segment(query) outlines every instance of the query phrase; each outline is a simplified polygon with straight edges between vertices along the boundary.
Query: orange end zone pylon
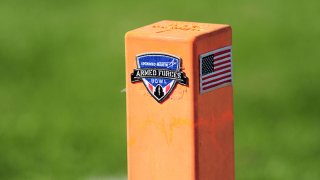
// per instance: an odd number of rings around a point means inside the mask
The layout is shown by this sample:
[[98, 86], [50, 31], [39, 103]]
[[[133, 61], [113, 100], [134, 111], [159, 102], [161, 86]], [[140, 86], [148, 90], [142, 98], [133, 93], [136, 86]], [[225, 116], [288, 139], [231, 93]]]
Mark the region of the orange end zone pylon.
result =
[[128, 176], [128, 180], [234, 180], [234, 140], [233, 107], [232, 72], [232, 34], [230, 25], [170, 21], [161, 21], [156, 23], [127, 32], [125, 39], [126, 53], [127, 129]]

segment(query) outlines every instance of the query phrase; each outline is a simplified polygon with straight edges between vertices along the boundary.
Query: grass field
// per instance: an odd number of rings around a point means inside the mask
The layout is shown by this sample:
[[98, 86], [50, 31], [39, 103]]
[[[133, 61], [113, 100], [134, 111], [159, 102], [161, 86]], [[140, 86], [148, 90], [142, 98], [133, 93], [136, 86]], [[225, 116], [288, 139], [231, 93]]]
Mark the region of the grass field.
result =
[[237, 180], [320, 180], [320, 123], [319, 119], [320, 95], [320, 57], [319, 53], [320, 27], [320, 4], [318, 0], [298, 1], [271, 0], [267, 1], [245, 0], [238, 1], [208, 0], [149, 1], [145, 0], [130, 1], [74, 0], [67, 1], [57, 0], [0, 0], [0, 180], [37, 179], [104, 179], [109, 176], [126, 176], [125, 94], [119, 92], [125, 87], [124, 66], [124, 32], [163, 19], [232, 24], [233, 30], [233, 45], [235, 104], [236, 166]]

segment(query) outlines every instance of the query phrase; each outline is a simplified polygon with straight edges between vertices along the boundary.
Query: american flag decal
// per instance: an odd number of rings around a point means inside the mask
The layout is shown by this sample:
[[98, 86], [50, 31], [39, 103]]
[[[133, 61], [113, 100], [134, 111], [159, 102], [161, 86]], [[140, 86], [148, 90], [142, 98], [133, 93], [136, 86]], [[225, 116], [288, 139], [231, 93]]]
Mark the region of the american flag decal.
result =
[[231, 46], [228, 46], [200, 55], [200, 93], [203, 94], [203, 93], [211, 91], [217, 88], [232, 84], [232, 57]]

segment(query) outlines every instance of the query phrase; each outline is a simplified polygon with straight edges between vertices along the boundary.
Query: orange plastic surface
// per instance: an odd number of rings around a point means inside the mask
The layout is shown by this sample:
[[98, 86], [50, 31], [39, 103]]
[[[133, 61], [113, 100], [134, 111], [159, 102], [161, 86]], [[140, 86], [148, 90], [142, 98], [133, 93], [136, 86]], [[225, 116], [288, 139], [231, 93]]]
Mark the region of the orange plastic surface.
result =
[[[127, 129], [128, 180], [234, 180], [234, 153], [233, 120], [233, 101], [232, 84], [200, 95], [199, 80], [200, 76], [199, 67], [199, 55], [223, 47], [231, 45], [232, 33], [229, 25], [168, 21], [161, 21], [150, 25], [130, 31], [125, 36], [126, 50]], [[178, 84], [167, 99], [163, 102], [159, 103], [153, 99], [142, 82], [132, 83], [130, 77], [133, 69], [137, 68], [136, 55], [149, 52], [162, 52], [178, 56], [182, 59], [182, 68], [189, 79], [189, 86], [183, 86]]]

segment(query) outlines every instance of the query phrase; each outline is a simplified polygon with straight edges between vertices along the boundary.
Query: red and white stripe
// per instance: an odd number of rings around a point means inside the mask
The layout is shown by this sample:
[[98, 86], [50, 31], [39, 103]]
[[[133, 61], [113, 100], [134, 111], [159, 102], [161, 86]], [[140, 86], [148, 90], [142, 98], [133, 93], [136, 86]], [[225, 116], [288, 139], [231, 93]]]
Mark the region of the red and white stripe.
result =
[[[173, 87], [174, 81], [172, 81], [172, 82], [166, 85], [163, 89], [164, 89], [164, 93], [166, 94], [169, 93], [169, 90], [170, 92], [172, 85]], [[149, 90], [149, 91], [153, 93], [156, 87], [155, 87], [150, 83], [146, 80], [145, 79], [145, 83], [147, 83], [147, 87]]]
[[[213, 54], [214, 56], [214, 72], [201, 76], [202, 72], [200, 72], [200, 90], [201, 94], [215, 89], [223, 86], [230, 85], [232, 82], [232, 55], [231, 46], [226, 46], [228, 47], [221, 48], [207, 53], [200, 56], [200, 63], [202, 66], [202, 57], [205, 57]], [[203, 69], [200, 65], [200, 71]]]

